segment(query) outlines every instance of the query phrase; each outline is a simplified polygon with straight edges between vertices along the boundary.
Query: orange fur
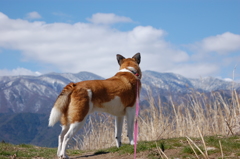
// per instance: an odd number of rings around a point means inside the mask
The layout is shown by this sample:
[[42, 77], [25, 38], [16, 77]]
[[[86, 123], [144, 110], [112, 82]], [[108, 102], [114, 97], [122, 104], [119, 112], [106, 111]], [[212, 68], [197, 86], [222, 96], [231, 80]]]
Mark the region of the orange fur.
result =
[[[60, 108], [62, 113], [61, 120], [61, 124], [64, 125], [73, 123], [77, 121], [80, 122], [83, 120], [88, 113], [89, 109], [89, 101], [91, 101], [95, 107], [103, 108], [102, 104], [110, 101], [116, 97], [116, 96], [120, 97], [121, 101], [125, 108], [127, 107], [131, 107], [134, 105], [136, 98], [136, 91], [137, 81], [141, 85], [139, 78], [133, 74], [129, 72], [119, 72], [114, 76], [105, 80], [94, 80], [84, 81], [76, 83], [71, 83], [64, 87], [58, 98], [62, 96], [67, 95], [69, 99], [64, 107]], [[122, 59], [120, 69], [126, 68], [130, 66], [136, 69], [141, 78], [141, 71], [135, 59], [133, 58]], [[90, 100], [87, 92], [88, 88], [92, 93], [92, 97]]]
[[138, 81], [138, 80], [133, 74], [126, 72], [120, 72], [111, 78], [104, 80], [98, 80], [84, 81], [77, 83], [74, 86], [71, 82], [71, 86], [67, 85], [62, 92], [64, 93], [72, 90], [72, 92], [70, 96], [71, 101], [70, 102], [67, 109], [63, 109], [62, 112], [63, 112], [63, 116], [61, 120], [62, 125], [66, 125], [67, 122], [73, 123], [76, 121], [82, 121], [87, 114], [89, 109], [89, 99], [87, 91], [88, 88], [92, 91], [92, 97], [91, 101], [92, 101], [94, 105], [101, 108], [103, 103], [109, 102], [111, 100], [116, 96], [120, 97], [124, 107], [130, 107], [134, 105], [136, 98], [136, 85]]
[[[69, 95], [70, 100], [68, 105], [61, 110], [63, 114], [61, 118], [61, 125], [65, 125], [68, 123], [73, 123], [77, 121], [81, 122], [87, 114], [89, 109], [89, 100], [90, 100], [88, 96], [87, 89], [90, 89], [92, 92], [92, 98], [91, 100], [94, 105], [101, 108], [103, 103], [109, 102], [111, 100], [116, 96], [120, 97], [124, 107], [131, 107], [135, 104], [136, 98], [137, 82], [139, 81], [137, 77], [131, 73], [127, 72], [119, 72], [114, 76], [105, 80], [98, 80], [84, 81], [77, 83], [71, 83], [66, 86], [61, 93], [60, 96], [69, 92], [71, 92], [70, 97]], [[130, 59], [124, 59], [124, 61], [120, 68], [120, 69], [129, 66], [133, 67], [137, 69], [140, 74], [141, 70], [140, 69], [134, 60], [129, 58]]]

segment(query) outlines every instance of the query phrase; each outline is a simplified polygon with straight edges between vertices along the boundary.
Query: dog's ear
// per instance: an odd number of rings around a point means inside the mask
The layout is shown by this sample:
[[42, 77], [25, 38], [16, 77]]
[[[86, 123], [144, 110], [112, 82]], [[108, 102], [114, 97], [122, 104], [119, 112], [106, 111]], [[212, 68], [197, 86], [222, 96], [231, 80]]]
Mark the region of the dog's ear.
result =
[[121, 66], [122, 63], [125, 58], [125, 57], [119, 54], [115, 55], [117, 56], [117, 60], [120, 66]]
[[136, 53], [132, 58], [134, 58], [137, 63], [140, 64], [141, 60], [141, 56], [140, 53]]

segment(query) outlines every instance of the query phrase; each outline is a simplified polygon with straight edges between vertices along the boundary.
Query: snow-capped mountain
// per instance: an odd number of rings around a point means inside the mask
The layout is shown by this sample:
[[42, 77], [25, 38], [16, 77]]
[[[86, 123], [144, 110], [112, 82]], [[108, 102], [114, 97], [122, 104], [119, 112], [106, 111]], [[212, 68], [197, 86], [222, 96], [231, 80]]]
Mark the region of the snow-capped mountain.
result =
[[227, 81], [216, 78], [210, 77], [195, 79], [187, 78], [183, 76], [177, 74], [171, 73], [162, 73], [151, 71], [144, 71], [142, 81], [142, 86], [143, 88], [142, 93], [144, 94], [146, 90], [151, 90], [153, 95], [154, 94], [160, 95], [165, 94], [182, 94], [191, 93], [192, 91], [205, 92], [220, 91], [231, 91], [232, 89], [239, 90], [240, 88], [240, 83], [232, 82]]
[[8, 112], [17, 113], [25, 112], [38, 113], [49, 113], [51, 108], [57, 97], [59, 93], [65, 85], [71, 82], [77, 82], [85, 80], [98, 79], [103, 79], [103, 78], [94, 74], [87, 72], [79, 72], [81, 73], [74, 74], [66, 73], [62, 74], [54, 73], [47, 74], [40, 76], [6, 76], [0, 77], [0, 113], [10, 113]]
[[[58, 95], [62, 89], [65, 85], [71, 82], [79, 82], [84, 80], [103, 79], [102, 77], [88, 72], [81, 72], [76, 74], [68, 73], [51, 73], [39, 76], [0, 76], [0, 113], [21, 113], [23, 112], [40, 113], [48, 114], [50, 111]], [[144, 71], [143, 73], [142, 84], [141, 99], [145, 100], [144, 99], [150, 89], [153, 96], [166, 96], [170, 94], [174, 94], [189, 93], [193, 90], [204, 92], [223, 90], [231, 90], [233, 87], [232, 82], [229, 82], [212, 77], [200, 79], [192, 79], [186, 78], [180, 75], [171, 73], [162, 73], [151, 71]], [[235, 89], [240, 89], [240, 83], [235, 83], [234, 86]]]

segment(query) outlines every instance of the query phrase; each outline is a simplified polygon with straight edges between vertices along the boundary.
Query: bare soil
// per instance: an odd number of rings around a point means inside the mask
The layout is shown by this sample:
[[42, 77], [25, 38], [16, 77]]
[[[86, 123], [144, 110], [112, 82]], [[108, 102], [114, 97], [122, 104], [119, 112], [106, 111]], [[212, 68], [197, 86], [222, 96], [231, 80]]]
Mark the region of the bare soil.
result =
[[[71, 156], [70, 159], [133, 159], [134, 157], [134, 155], [132, 154], [128, 154], [110, 153], [105, 152], [107, 153], [94, 154], [94, 152], [89, 152], [84, 154], [76, 156]], [[196, 158], [196, 156], [192, 155], [188, 154], [190, 155], [185, 156], [186, 154], [181, 153], [181, 149], [179, 148], [175, 149], [168, 149], [164, 151], [164, 152], [168, 158], [173, 158], [177, 159], [186, 158]], [[154, 159], [161, 158], [157, 149], [154, 149], [150, 151], [146, 151], [138, 153], [137, 154], [137, 159], [141, 159], [154, 158]], [[221, 158], [221, 154], [219, 153], [215, 153], [210, 155], [209, 154], [209, 159], [216, 159]], [[240, 159], [240, 156], [236, 156], [235, 154], [232, 154], [228, 156], [224, 156], [225, 158], [229, 158]], [[199, 155], [199, 158], [203, 158], [203, 156]], [[150, 155], [152, 156], [149, 156]]]

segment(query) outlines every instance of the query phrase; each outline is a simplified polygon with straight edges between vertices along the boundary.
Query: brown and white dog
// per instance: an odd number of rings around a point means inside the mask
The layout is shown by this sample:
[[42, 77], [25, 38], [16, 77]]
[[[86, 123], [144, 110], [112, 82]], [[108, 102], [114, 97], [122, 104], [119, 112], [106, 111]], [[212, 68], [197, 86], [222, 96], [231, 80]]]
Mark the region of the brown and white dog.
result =
[[73, 136], [84, 124], [86, 120], [87, 115], [95, 111], [106, 112], [115, 116], [115, 131], [116, 143], [117, 147], [121, 147], [121, 138], [122, 128], [124, 116], [126, 116], [127, 122], [127, 134], [131, 145], [135, 144], [134, 143], [133, 138], [133, 127], [135, 115], [135, 111], [136, 107], [135, 105], [137, 94], [137, 85], [141, 85], [140, 81], [142, 74], [139, 65], [141, 58], [140, 53], [136, 53], [132, 58], [126, 58], [121, 55], [117, 54], [117, 59], [120, 66], [120, 70], [112, 77], [108, 79], [104, 80], [94, 80], [84, 81], [77, 83], [71, 83], [64, 87], [64, 88], [58, 97], [51, 111], [49, 119], [49, 126], [53, 126], [56, 122], [60, 120], [62, 125], [62, 130], [59, 136], [58, 150], [57, 153], [58, 157], [63, 158], [69, 158], [66, 154], [66, 147], [68, 142]]

